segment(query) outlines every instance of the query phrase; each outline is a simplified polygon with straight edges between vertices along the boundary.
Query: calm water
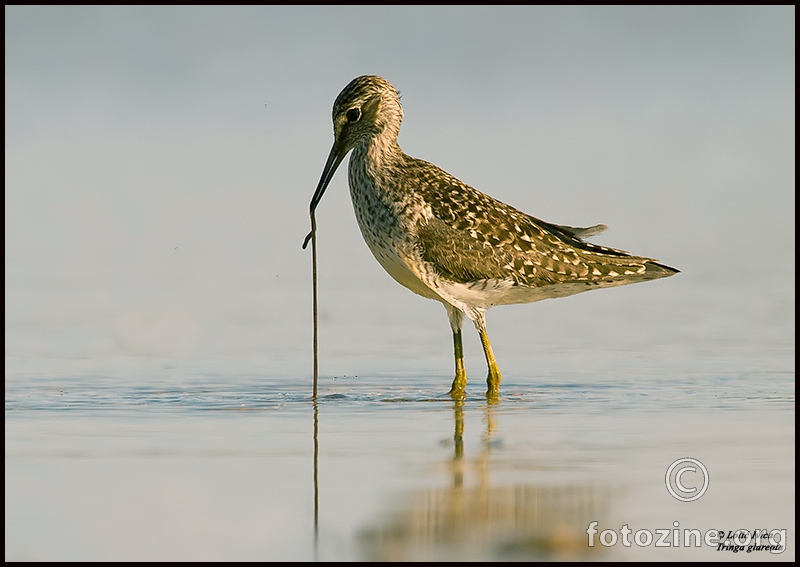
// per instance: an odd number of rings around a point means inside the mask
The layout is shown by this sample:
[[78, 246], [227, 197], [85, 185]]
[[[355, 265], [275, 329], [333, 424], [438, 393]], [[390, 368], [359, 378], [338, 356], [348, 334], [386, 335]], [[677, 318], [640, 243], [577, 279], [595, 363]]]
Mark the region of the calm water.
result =
[[[754, 559], [770, 552], [734, 553], [706, 545], [668, 547], [621, 545], [621, 530], [681, 530], [787, 530], [787, 550], [768, 559], [794, 560], [795, 492], [795, 416], [793, 295], [782, 296], [790, 310], [767, 325], [726, 325], [724, 310], [686, 326], [695, 301], [714, 305], [674, 277], [678, 291], [633, 292], [608, 332], [573, 325], [586, 304], [591, 322], [606, 317], [621, 295], [585, 299], [559, 313], [557, 301], [498, 312], [489, 322], [504, 375], [500, 402], [489, 406], [482, 397], [484, 372], [477, 340], [467, 339], [470, 399], [459, 405], [446, 398], [451, 361], [444, 313], [400, 326], [360, 320], [338, 329], [336, 317], [322, 327], [324, 343], [319, 403], [312, 405], [308, 373], [254, 372], [246, 364], [185, 358], [125, 357], [105, 361], [53, 359], [38, 366], [53, 370], [32, 372], [33, 365], [7, 355], [5, 442], [5, 559], [10, 560], [71, 560], [600, 559]], [[696, 502], [679, 502], [666, 491], [665, 472], [672, 462], [685, 456], [700, 460], [710, 473], [708, 491]], [[588, 544], [587, 527], [617, 532], [617, 545]], [[687, 488], [702, 486], [700, 474], [689, 471], [681, 479]], [[523, 320], [535, 313], [550, 332]], [[283, 357], [308, 364], [302, 349]], [[356, 375], [331, 374], [360, 366], [367, 370]], [[660, 308], [651, 304], [655, 292], [666, 299]], [[678, 294], [684, 297], [678, 309], [670, 304]], [[76, 370], [62, 374], [55, 369], [61, 364]], [[85, 371], [93, 365], [116, 370]], [[428, 337], [446, 335], [427, 345]]]

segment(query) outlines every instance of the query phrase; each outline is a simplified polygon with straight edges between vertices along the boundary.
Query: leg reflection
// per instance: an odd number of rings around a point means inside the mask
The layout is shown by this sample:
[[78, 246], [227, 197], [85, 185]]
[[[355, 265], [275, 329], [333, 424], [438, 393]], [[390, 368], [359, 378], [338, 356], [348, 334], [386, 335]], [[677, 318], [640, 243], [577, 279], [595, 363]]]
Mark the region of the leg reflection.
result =
[[454, 488], [461, 488], [463, 485], [463, 442], [464, 424], [463, 401], [457, 399], [454, 403], [454, 417], [455, 421], [454, 442], [453, 472], [454, 476]]

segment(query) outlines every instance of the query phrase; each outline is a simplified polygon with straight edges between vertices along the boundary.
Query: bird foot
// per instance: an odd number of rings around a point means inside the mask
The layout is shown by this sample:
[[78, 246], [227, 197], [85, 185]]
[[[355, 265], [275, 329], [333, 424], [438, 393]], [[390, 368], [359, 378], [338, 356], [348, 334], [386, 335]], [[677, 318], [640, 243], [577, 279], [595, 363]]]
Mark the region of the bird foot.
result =
[[462, 400], [466, 398], [466, 393], [465, 391], [467, 382], [467, 378], [465, 373], [458, 373], [455, 377], [449, 392], [450, 397], [457, 401]]
[[499, 387], [501, 380], [501, 376], [499, 372], [492, 372], [490, 371], [487, 378], [487, 389], [486, 396], [488, 400], [493, 401], [497, 401], [499, 397]]

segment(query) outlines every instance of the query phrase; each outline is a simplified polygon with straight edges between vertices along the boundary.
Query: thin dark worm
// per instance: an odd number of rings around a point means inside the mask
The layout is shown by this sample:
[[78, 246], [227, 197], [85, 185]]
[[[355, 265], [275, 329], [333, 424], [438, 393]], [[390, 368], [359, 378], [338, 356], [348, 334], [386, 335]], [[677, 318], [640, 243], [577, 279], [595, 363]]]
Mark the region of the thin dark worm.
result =
[[317, 275], [317, 258], [316, 235], [316, 221], [314, 211], [310, 211], [311, 226], [311, 230], [304, 240], [303, 249], [305, 249], [310, 239], [312, 246], [312, 268], [313, 322], [313, 389], [312, 398], [315, 402], [317, 398], [318, 368], [318, 306]]

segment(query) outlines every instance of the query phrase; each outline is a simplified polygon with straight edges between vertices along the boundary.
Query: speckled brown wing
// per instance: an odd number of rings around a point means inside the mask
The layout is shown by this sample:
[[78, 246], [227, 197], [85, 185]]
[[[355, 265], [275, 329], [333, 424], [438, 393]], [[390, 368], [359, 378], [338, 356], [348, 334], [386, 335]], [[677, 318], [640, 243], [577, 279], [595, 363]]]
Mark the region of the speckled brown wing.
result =
[[633, 256], [627, 252], [585, 242], [580, 236], [595, 234], [605, 229], [604, 225], [582, 228], [551, 224], [532, 217], [468, 186], [443, 172], [436, 175], [432, 173], [424, 178], [434, 180], [426, 183], [422, 192], [433, 214], [432, 218], [418, 224], [417, 233], [422, 258], [433, 265], [442, 276], [459, 283], [467, 283], [487, 279], [512, 280], [515, 284], [528, 287], [540, 287], [557, 284], [586, 282], [590, 286], [620, 285], [672, 275], [677, 271], [648, 258]]

